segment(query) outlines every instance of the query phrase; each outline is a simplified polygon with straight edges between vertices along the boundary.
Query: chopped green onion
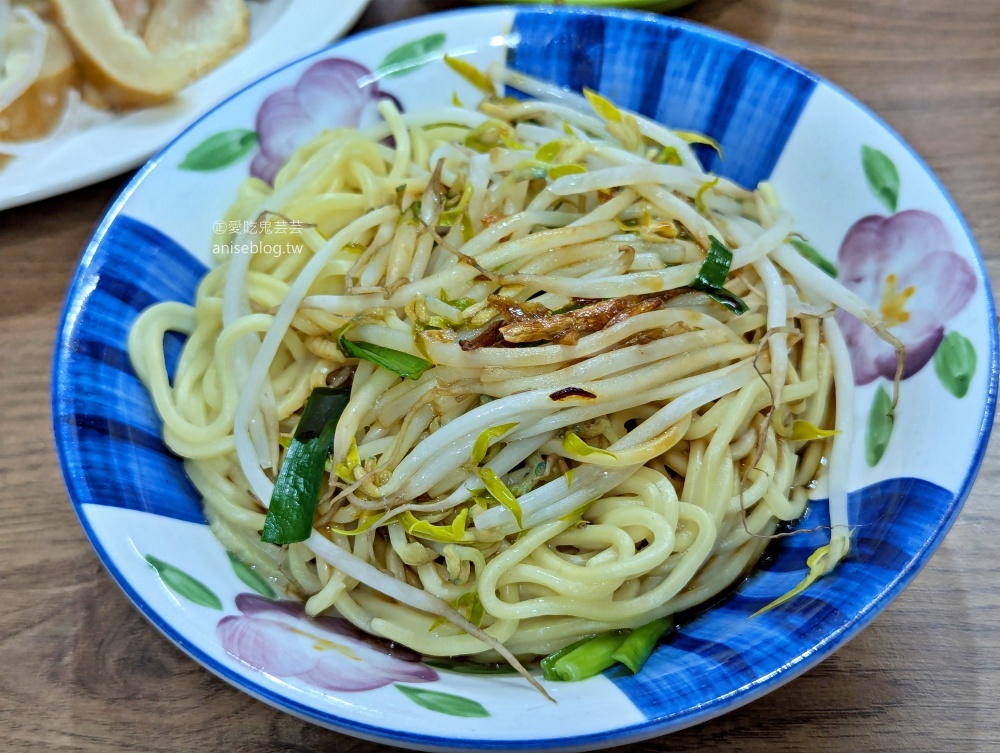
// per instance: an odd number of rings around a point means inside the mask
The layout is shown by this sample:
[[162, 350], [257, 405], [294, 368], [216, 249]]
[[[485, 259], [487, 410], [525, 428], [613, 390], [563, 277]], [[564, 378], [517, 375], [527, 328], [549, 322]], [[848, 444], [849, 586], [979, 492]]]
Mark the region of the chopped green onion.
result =
[[698, 273], [696, 282], [706, 287], [713, 288], [720, 288], [724, 286], [729, 274], [732, 261], [732, 254], [716, 237], [711, 236], [709, 249], [705, 259]]
[[633, 630], [626, 638], [612, 655], [613, 659], [625, 665], [635, 674], [639, 671], [652, 653], [659, 640], [673, 626], [672, 619], [665, 617], [653, 621]]
[[593, 639], [596, 635], [592, 635], [583, 638], [550, 654], [542, 659], [540, 663], [543, 673], [543, 678], [550, 681], [555, 681], [561, 679], [553, 673], [553, 667], [559, 659]]
[[635, 673], [641, 669], [664, 634], [673, 627], [672, 618], [665, 617], [653, 621], [631, 631], [617, 631], [604, 633], [582, 639], [543, 658], [541, 664], [544, 680], [576, 681], [586, 679], [600, 673], [619, 662]]
[[472, 449], [471, 458], [472, 463], [477, 465], [485, 459], [491, 440], [501, 437], [517, 425], [515, 422], [489, 428], [480, 433], [475, 442]]
[[305, 404], [291, 443], [283, 459], [270, 501], [261, 536], [263, 542], [278, 544], [287, 544], [306, 540], [310, 536], [326, 462], [332, 444], [337, 423], [350, 398], [350, 389], [321, 387], [313, 390]]
[[750, 309], [743, 300], [723, 287], [728, 276], [733, 257], [731, 252], [715, 237], [711, 235], [709, 249], [705, 260], [700, 268], [695, 280], [690, 283], [690, 287], [705, 293], [737, 315], [744, 313]]
[[483, 483], [488, 493], [498, 502], [510, 511], [515, 519], [519, 529], [523, 528], [521, 507], [516, 497], [493, 470], [488, 468], [480, 468], [475, 471]]
[[556, 679], [564, 681], [578, 681], [597, 675], [615, 664], [613, 656], [625, 640], [626, 634], [613, 632], [598, 635], [560, 657], [551, 666], [551, 673]]
[[338, 341], [339, 348], [346, 356], [366, 360], [383, 367], [405, 378], [416, 380], [432, 365], [429, 361], [407, 353], [366, 342], [349, 340], [342, 335]]

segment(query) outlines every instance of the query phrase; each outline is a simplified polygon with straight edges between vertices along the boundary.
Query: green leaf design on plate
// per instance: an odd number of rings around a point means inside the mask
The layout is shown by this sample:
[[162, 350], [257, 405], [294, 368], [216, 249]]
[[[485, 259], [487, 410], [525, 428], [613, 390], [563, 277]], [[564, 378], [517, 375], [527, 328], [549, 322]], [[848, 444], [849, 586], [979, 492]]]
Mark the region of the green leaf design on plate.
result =
[[222, 603], [216, 594], [199, 581], [178, 568], [151, 555], [145, 555], [146, 562], [156, 570], [162, 582], [171, 590], [180, 596], [198, 605], [222, 611]]
[[934, 365], [936, 374], [946, 389], [957, 398], [962, 398], [967, 394], [976, 366], [976, 352], [973, 343], [955, 330], [946, 335], [934, 355]]
[[837, 278], [838, 271], [834, 264], [824, 257], [815, 247], [803, 240], [796, 238], [792, 238], [788, 241], [802, 256], [833, 278]]
[[862, 158], [863, 168], [869, 185], [874, 194], [892, 212], [896, 212], [900, 187], [900, 179], [898, 171], [892, 160], [884, 153], [877, 149], [864, 145], [862, 149]]
[[254, 131], [246, 129], [235, 129], [214, 134], [189, 152], [179, 166], [180, 169], [194, 171], [210, 171], [220, 169], [235, 163], [247, 154], [258, 143], [258, 135]]
[[239, 580], [262, 596], [271, 599], [275, 599], [277, 595], [270, 583], [251, 568], [244, 563], [231, 551], [227, 551], [227, 556], [234, 571]]
[[489, 713], [479, 702], [451, 694], [398, 684], [393, 685], [415, 703], [429, 710], [458, 717], [490, 717]]
[[873, 467], [878, 464], [883, 456], [891, 437], [894, 420], [892, 413], [892, 400], [884, 386], [880, 384], [875, 393], [869, 413], [866, 436], [866, 460], [869, 466]]
[[435, 33], [405, 44], [389, 52], [378, 66], [376, 72], [388, 77], [396, 77], [406, 75], [425, 65], [436, 57], [435, 53], [443, 48], [447, 36], [443, 33]]

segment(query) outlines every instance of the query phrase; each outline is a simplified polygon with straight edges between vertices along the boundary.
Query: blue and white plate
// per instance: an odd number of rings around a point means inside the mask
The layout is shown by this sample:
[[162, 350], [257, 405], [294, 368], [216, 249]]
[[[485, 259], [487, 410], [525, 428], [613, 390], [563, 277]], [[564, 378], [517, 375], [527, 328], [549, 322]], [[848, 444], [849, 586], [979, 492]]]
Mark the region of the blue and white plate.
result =
[[[968, 229], [939, 182], [907, 145], [857, 102], [810, 73], [739, 40], [674, 19], [618, 11], [481, 9], [434, 15], [357, 36], [271, 74], [218, 106], [151, 161], [116, 200], [85, 251], [67, 300], [55, 355], [52, 401], [58, 452], [73, 505], [100, 558], [134, 603], [161, 631], [206, 668], [267, 703], [341, 732], [420, 749], [583, 750], [639, 740], [700, 722], [758, 698], [813, 666], [856, 634], [914, 577], [954, 522], [980, 464], [994, 413], [997, 384], [997, 331], [988, 281]], [[850, 476], [852, 519], [859, 523], [850, 558], [792, 602], [752, 619], [751, 614], [804, 578], [807, 556], [825, 540], [823, 531], [783, 538], [763, 565], [728, 598], [679, 630], [635, 677], [613, 670], [582, 683], [549, 685], [559, 704], [549, 703], [515, 675], [471, 675], [381, 652], [335, 618], [313, 620], [230, 557], [205, 526], [197, 496], [178, 459], [162, 446], [160, 422], [126, 355], [126, 334], [139, 311], [160, 300], [190, 301], [211, 260], [211, 235], [247, 174], [269, 179], [294, 147], [325, 128], [367, 120], [375, 100], [391, 94], [406, 109], [450, 102], [454, 91], [468, 103], [478, 95], [441, 62], [446, 51], [481, 67], [496, 62], [577, 89], [591, 86], [616, 102], [676, 128], [707, 133], [722, 143], [724, 159], [704, 148], [705, 166], [750, 187], [770, 179], [822, 265], [875, 306], [909, 349], [895, 425], [884, 417], [893, 366], [862, 333], [852, 338], [858, 427]], [[809, 530], [827, 522], [826, 505], [814, 501], [800, 527]], [[181, 340], [167, 338], [168, 362], [175, 361]]]

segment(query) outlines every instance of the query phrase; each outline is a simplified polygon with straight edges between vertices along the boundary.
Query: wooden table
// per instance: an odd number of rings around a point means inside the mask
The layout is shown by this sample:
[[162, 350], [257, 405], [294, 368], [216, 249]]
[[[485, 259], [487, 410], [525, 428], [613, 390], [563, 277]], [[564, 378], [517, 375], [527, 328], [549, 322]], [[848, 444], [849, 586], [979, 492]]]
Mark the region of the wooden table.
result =
[[[54, 332], [71, 271], [92, 227], [128, 175], [54, 199], [0, 213], [0, 417], [0, 465], [3, 481], [0, 493], [0, 751], [386, 751], [391, 749], [324, 731], [255, 701], [198, 667], [143, 620], [103, 570], [69, 507], [53, 449], [48, 399], [50, 358]], [[803, 677], [751, 705], [696, 728], [622, 749], [632, 751], [769, 751], [1000, 751], [1000, 587], [1000, 449], [994, 443], [960, 519], [932, 560], [907, 591], [857, 639]], [[984, 255], [995, 287], [1000, 283], [1000, 9], [995, 0], [700, 0], [682, 15], [763, 44], [842, 85], [883, 116], [928, 161], [961, 206]], [[375, 0], [357, 26], [363, 29], [456, 4], [441, 0]]]

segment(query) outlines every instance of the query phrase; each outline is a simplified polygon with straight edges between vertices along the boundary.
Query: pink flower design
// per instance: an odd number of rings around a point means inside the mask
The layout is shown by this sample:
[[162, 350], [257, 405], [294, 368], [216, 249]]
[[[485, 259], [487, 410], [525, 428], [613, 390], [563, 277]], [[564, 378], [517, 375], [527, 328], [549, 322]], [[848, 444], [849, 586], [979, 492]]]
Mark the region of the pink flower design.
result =
[[217, 634], [225, 651], [252, 668], [280, 678], [296, 678], [322, 690], [351, 692], [374, 689], [399, 681], [415, 683], [436, 681], [439, 677], [435, 670], [422, 664], [418, 655], [406, 648], [397, 646], [391, 648], [366, 635], [344, 620], [331, 617], [308, 618], [301, 603], [284, 600], [275, 601], [244, 592], [236, 597], [236, 606], [242, 614], [225, 616], [217, 625]]
[[[871, 306], [892, 332], [906, 347], [903, 378], [913, 376], [930, 360], [944, 336], [945, 324], [964, 307], [976, 289], [976, 277], [969, 263], [955, 252], [947, 231], [938, 217], [925, 211], [907, 210], [888, 217], [874, 215], [862, 218], [850, 228], [839, 250], [838, 259], [842, 282]], [[879, 376], [892, 380], [897, 367], [893, 349], [856, 318], [842, 311], [836, 316], [852, 354], [855, 382], [860, 385], [870, 383]]]
[[250, 171], [252, 175], [272, 184], [277, 173], [297, 148], [327, 129], [337, 127], [357, 127], [361, 125], [365, 115], [379, 99], [390, 98], [399, 103], [394, 96], [380, 89], [370, 70], [357, 62], [340, 58], [330, 58], [315, 63], [308, 68], [294, 85], [278, 90], [266, 98], [257, 113], [256, 129], [259, 139], [259, 148], [252, 161]]

